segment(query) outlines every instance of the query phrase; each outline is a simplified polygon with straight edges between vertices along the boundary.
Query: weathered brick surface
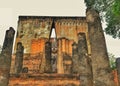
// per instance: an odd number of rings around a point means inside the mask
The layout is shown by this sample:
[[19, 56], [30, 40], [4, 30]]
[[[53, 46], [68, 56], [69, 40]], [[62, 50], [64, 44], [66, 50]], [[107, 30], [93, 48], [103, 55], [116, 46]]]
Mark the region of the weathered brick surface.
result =
[[116, 64], [118, 77], [118, 83], [120, 86], [120, 58], [117, 58], [116, 60]]
[[47, 73], [51, 73], [52, 72], [51, 59], [51, 43], [50, 42], [46, 42], [45, 45], [45, 62], [46, 60], [45, 71]]
[[112, 70], [112, 73], [114, 77], [114, 80], [115, 86], [119, 86], [119, 80], [118, 82], [119, 78], [118, 80], [118, 74], [117, 69], [113, 69], [115, 70]]
[[59, 74], [45, 74], [39, 75], [41, 74], [28, 75], [30, 74], [24, 75], [22, 74], [18, 76], [17, 77], [13, 75], [11, 76], [10, 81], [8, 86], [80, 86], [80, 84], [79, 77], [76, 75], [70, 75], [72, 74], [68, 75], [62, 74], [63, 75]]
[[81, 84], [79, 85], [84, 86], [88, 86], [88, 84], [91, 86], [93, 85], [92, 70], [91, 59], [86, 55], [88, 54], [87, 45], [85, 33], [79, 33], [78, 36], [78, 44], [75, 43], [71, 46], [73, 46], [73, 54], [72, 58], [73, 62], [72, 73], [75, 74], [79, 74], [80, 76]]
[[78, 51], [78, 45], [74, 42], [72, 45], [72, 63], [73, 61], [72, 66], [72, 73], [76, 73], [74, 74], [80, 73], [78, 71], [80, 70], [78, 69], [79, 67], [78, 63], [79, 64], [78, 62], [79, 60]]
[[[77, 42], [77, 34], [80, 32], [86, 32], [87, 25], [85, 17], [44, 17], [28, 16], [21, 16], [20, 15], [18, 24], [17, 35], [15, 45], [14, 51], [17, 51], [15, 50], [17, 46], [17, 42], [22, 42], [23, 45], [25, 49], [25, 53], [30, 53], [30, 52], [34, 53], [34, 50], [40, 51], [40, 45], [36, 39], [36, 41], [33, 39], [45, 38], [49, 38], [50, 31], [53, 19], [56, 21], [54, 21], [55, 23], [55, 28], [58, 28], [56, 29], [57, 37], [58, 38], [62, 38], [64, 37], [70, 40], [73, 40]], [[36, 44], [37, 42], [38, 46]], [[72, 54], [71, 51], [70, 53]], [[40, 43], [40, 40], [39, 41]], [[34, 46], [31, 46], [32, 45]]]
[[93, 76], [94, 86], [114, 86], [113, 77], [112, 72], [110, 68], [109, 61], [107, 53], [106, 45], [104, 36], [101, 24], [101, 19], [100, 21], [99, 13], [93, 9], [89, 9], [89, 7], [86, 12], [86, 17], [88, 24], [88, 32], [90, 40], [91, 48], [91, 58], [92, 62]]
[[10, 26], [9, 30], [6, 31], [5, 40], [4, 40], [2, 52], [0, 56], [0, 86], [7, 86], [9, 81], [10, 68], [11, 62], [12, 51], [14, 36], [15, 32], [13, 28], [11, 27]]
[[[18, 85], [19, 86], [80, 86], [95, 86], [114, 86], [110, 69], [108, 59], [105, 42], [101, 25], [99, 18], [99, 15], [93, 10], [87, 10], [87, 14], [85, 19], [85, 17], [49, 17], [27, 16], [20, 16], [19, 18], [17, 34], [15, 45], [15, 49], [16, 49], [17, 45], [18, 42], [21, 42], [23, 44], [24, 48], [23, 64], [24, 72], [19, 75], [19, 73], [16, 77], [14, 74], [15, 65], [14, 64], [15, 58], [14, 54], [12, 59], [11, 74], [13, 74], [10, 79], [10, 83], [9, 86], [14, 86]], [[50, 44], [53, 46], [46, 45], [46, 41], [53, 42], [53, 38], [49, 40], [51, 28], [53, 20], [54, 19], [56, 34], [57, 51], [52, 51], [52, 46], [53, 48], [54, 43]], [[55, 63], [53, 67], [52, 60], [55, 60]], [[55, 59], [51, 58], [51, 57], [55, 55]], [[55, 68], [55, 72], [49, 73], [54, 70]], [[92, 84], [92, 79], [94, 83], [94, 85], [92, 85]], [[70, 75], [74, 75], [75, 74], [74, 78]], [[15, 54], [16, 50], [15, 50], [14, 51]], [[75, 43], [77, 44], [72, 44]], [[7, 69], [2, 69], [5, 70]]]
[[15, 60], [15, 73], [17, 74], [21, 72], [22, 72], [23, 65], [23, 61], [24, 51], [24, 47], [23, 47], [21, 42], [18, 42], [17, 45], [16, 55]]

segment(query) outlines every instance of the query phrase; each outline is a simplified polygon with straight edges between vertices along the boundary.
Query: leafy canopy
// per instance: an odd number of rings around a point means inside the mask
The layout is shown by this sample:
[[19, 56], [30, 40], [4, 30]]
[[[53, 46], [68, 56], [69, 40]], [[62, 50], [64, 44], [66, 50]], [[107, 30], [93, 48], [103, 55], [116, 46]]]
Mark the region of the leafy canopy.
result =
[[115, 56], [111, 53], [108, 53], [109, 58], [110, 66], [113, 70], [116, 69], [116, 60]]
[[120, 0], [84, 0], [86, 4], [87, 7], [89, 8], [93, 8], [98, 11], [100, 12], [100, 15], [103, 19], [104, 17], [107, 24], [107, 27], [105, 29], [106, 34], [108, 34], [112, 36], [114, 38], [120, 38]]

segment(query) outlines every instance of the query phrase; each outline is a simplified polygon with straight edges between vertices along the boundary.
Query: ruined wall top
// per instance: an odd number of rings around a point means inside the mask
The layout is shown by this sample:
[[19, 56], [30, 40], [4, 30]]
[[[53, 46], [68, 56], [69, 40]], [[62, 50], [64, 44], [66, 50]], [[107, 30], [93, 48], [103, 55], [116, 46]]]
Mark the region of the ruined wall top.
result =
[[34, 19], [49, 19], [47, 18], [51, 19], [55, 19], [53, 20], [60, 19], [77, 19], [86, 20], [86, 17], [78, 16], [19, 16], [19, 20]]
[[[15, 43], [15, 47], [14, 51], [16, 48], [17, 42], [21, 42], [23, 45], [25, 49], [25, 53], [30, 53], [31, 51], [31, 45], [34, 45], [35, 45], [33, 41], [34, 40], [38, 40], [42, 38], [43, 39], [49, 39], [49, 35], [51, 30], [53, 20], [55, 22], [55, 26], [56, 30], [57, 39], [64, 38], [68, 39], [69, 40], [75, 40], [73, 41], [77, 42], [77, 34], [80, 32], [86, 32], [87, 25], [86, 18], [87, 17], [73, 16], [75, 17], [67, 16], [19, 16], [18, 26], [17, 31], [16, 41]], [[34, 47], [36, 46], [32, 46]]]

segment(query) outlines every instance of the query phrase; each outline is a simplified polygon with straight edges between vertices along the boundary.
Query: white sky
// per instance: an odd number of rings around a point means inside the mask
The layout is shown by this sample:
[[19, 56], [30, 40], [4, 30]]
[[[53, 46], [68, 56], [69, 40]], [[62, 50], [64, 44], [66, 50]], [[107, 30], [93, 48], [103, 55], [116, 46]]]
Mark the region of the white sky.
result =
[[[18, 17], [20, 15], [28, 15], [37, 16], [35, 15], [40, 16], [85, 16], [85, 12], [86, 6], [85, 8], [84, 0], [1, 0], [0, 3], [0, 37], [1, 37], [0, 41], [0, 45], [2, 45], [4, 40], [5, 31], [10, 27], [12, 26], [16, 31], [17, 27]], [[120, 40], [116, 39], [111, 38], [113, 37], [107, 36], [105, 34], [107, 46], [108, 52], [113, 53], [116, 57], [120, 57], [120, 48], [119, 43], [120, 45]], [[102, 25], [105, 27], [105, 24]]]

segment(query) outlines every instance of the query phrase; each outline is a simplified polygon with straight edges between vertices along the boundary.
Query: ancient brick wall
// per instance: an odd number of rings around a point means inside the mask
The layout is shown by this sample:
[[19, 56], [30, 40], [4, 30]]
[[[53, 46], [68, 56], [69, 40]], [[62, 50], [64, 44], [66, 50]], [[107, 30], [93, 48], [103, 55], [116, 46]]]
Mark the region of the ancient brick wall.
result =
[[[20, 15], [18, 24], [17, 35], [14, 49], [14, 53], [16, 52], [16, 48], [17, 42], [22, 42], [23, 46], [24, 46], [25, 50], [24, 52], [26, 53], [30, 53], [31, 51], [31, 47], [32, 43], [34, 47], [35, 42], [34, 38], [35, 39], [44, 38], [49, 38], [50, 31], [53, 19], [54, 19], [55, 23], [56, 32], [57, 34], [57, 38], [64, 38], [62, 37], [69, 39], [69, 40], [73, 40], [77, 42], [77, 35], [79, 32], [83, 32], [87, 33], [87, 26], [86, 19], [83, 17], [41, 17], [37, 16], [39, 17], [32, 16], [34, 17], [30, 16], [21, 16]], [[36, 46], [35, 49], [37, 48]], [[32, 41], [33, 39], [34, 41]], [[37, 40], [36, 41], [37, 43]], [[40, 40], [39, 41], [40, 43]]]
[[15, 30], [11, 27], [10, 26], [9, 30], [6, 31], [6, 33], [4, 41], [2, 50], [0, 56], [0, 86], [7, 86], [9, 81], [9, 77], [10, 73], [9, 75], [10, 71], [11, 64], [12, 54], [12, 50], [14, 38]]
[[[110, 69], [108, 59], [106, 47], [103, 33], [100, 20], [99, 15], [96, 11], [92, 9], [88, 9], [86, 13], [86, 18], [84, 17], [50, 17], [28, 16], [20, 16], [19, 19], [16, 39], [13, 53], [12, 58], [12, 62], [11, 59], [12, 49], [14, 34], [15, 33], [12, 27], [10, 27], [10, 30], [6, 31], [7, 35], [6, 35], [4, 44], [0, 60], [0, 70], [0, 86], [7, 86], [9, 80], [9, 86], [81, 86], [86, 86], [94, 84], [96, 86], [114, 86], [115, 81], [116, 85], [117, 86], [118, 86], [120, 75], [120, 69], [118, 63], [117, 65], [118, 69], [117, 72], [113, 71], [114, 78], [114, 82], [113, 81], [112, 73]], [[53, 42], [54, 39], [50, 39], [51, 27], [54, 21], [56, 33], [56, 42], [57, 46], [53, 47], [54, 43]], [[53, 49], [51, 48], [57, 48], [55, 52], [51, 50]], [[84, 38], [81, 38], [82, 35], [80, 36], [81, 33], [84, 34]], [[46, 43], [51, 43], [47, 47]], [[55, 65], [54, 65], [50, 63], [55, 62]], [[52, 72], [48, 72], [51, 71], [51, 67], [52, 65]], [[18, 70], [16, 74], [16, 69], [20, 69]], [[53, 55], [55, 59], [52, 58]], [[10, 63], [11, 65], [11, 70], [10, 67]], [[54, 72], [53, 70], [54, 68], [55, 70]], [[20, 44], [20, 46], [17, 45]]]
[[[71, 78], [72, 70], [72, 51], [73, 53], [72, 46], [72, 45], [75, 41], [77, 44], [78, 40], [78, 33], [82, 32], [85, 33], [87, 41], [88, 48], [90, 48], [88, 44], [89, 44], [89, 40], [87, 26], [86, 18], [84, 17], [46, 17], [24, 16], [20, 16], [19, 19], [17, 33], [14, 50], [11, 67], [11, 75], [10, 82], [9, 86], [19, 85], [22, 86], [34, 86], [32, 85], [41, 86], [68, 86], [66, 85], [79, 86], [80, 84], [80, 80], [79, 75], [74, 76], [74, 78]], [[57, 41], [57, 66], [57, 72], [54, 74], [53, 75], [47, 70], [46, 72], [46, 69], [48, 69], [47, 64], [48, 66], [51, 64], [51, 61], [48, 61], [48, 58], [51, 60], [51, 56], [45, 56], [49, 54], [49, 52], [50, 51], [44, 50], [49, 48], [45, 47], [46, 42], [51, 42], [54, 40], [49, 38], [50, 37], [50, 33], [53, 20], [54, 20], [55, 24], [56, 35]], [[15, 60], [16, 56], [15, 56], [17, 44], [19, 42], [21, 42], [24, 47], [23, 67], [22, 72], [16, 76], [14, 73], [15, 73]], [[39, 79], [38, 80], [38, 76], [45, 78], [43, 80]], [[48, 74], [47, 77], [43, 75], [46, 73]], [[39, 74], [36, 76], [34, 76], [34, 74]], [[27, 76], [29, 74], [31, 74], [31, 76]], [[50, 77], [54, 77], [52, 79], [52, 81]], [[49, 65], [47, 63], [45, 62], [49, 62]]]
[[[83, 32], [87, 34], [87, 26], [86, 19], [83, 17], [45, 17], [25, 16], [21, 16], [20, 15], [18, 24], [17, 35], [14, 49], [14, 53], [16, 53], [16, 46], [18, 42], [21, 42], [23, 44], [24, 48], [24, 53], [27, 54], [34, 55], [39, 53], [43, 56], [41, 58], [45, 59], [45, 44], [48, 40], [50, 35], [50, 32], [53, 19], [55, 23], [55, 28], [57, 37], [58, 47], [58, 65], [57, 63], [58, 68], [58, 72], [63, 73], [64, 73], [63, 63], [64, 63], [63, 59], [64, 55], [65, 57], [67, 56], [68, 58], [72, 56], [72, 46], [73, 42], [78, 42], [78, 38], [77, 35], [79, 32]], [[24, 66], [23, 64], [24, 68], [26, 63], [27, 65], [27, 61], [28, 61], [29, 64], [31, 64], [31, 61], [29, 60], [25, 60], [23, 62]], [[14, 69], [13, 65], [14, 63], [12, 60], [12, 70]], [[33, 59], [30, 57], [29, 55], [29, 59]], [[86, 36], [87, 38], [88, 39], [88, 36]], [[88, 41], [86, 42], [89, 43]], [[37, 61], [36, 62], [38, 65]], [[68, 63], [70, 63], [69, 61]], [[13, 58], [14, 60], [14, 57]], [[40, 62], [39, 63], [40, 65]]]
[[115, 68], [112, 72], [112, 73], [114, 76], [114, 80], [115, 86], [119, 86], [118, 79], [118, 74], [116, 69]]
[[18, 26], [17, 31], [17, 35], [16, 39], [17, 41], [16, 41], [14, 50], [15, 52], [17, 42], [18, 41], [22, 42], [22, 45], [23, 43], [25, 49], [25, 53], [30, 53], [31, 49], [31, 40], [32, 40], [36, 38], [49, 38], [49, 35], [51, 27], [51, 22], [52, 24], [51, 18], [47, 18], [45, 19], [37, 17], [29, 17], [25, 16], [27, 17], [19, 17]]
[[48, 39], [42, 38], [38, 38], [40, 39], [32, 39], [31, 42], [31, 47], [30, 45], [31, 48], [30, 53], [33, 54], [40, 53], [44, 53], [45, 49], [45, 43], [46, 43]]
[[99, 16], [99, 12], [92, 8], [88, 8], [86, 11], [86, 19], [88, 23], [88, 29], [89, 37], [91, 48], [91, 57], [92, 63], [93, 79], [93, 84], [96, 86], [114, 86], [113, 76], [112, 71], [110, 67], [109, 60], [107, 52], [106, 44], [104, 35], [102, 27], [101, 20]]
[[33, 75], [23, 75], [25, 74], [21, 75], [17, 77], [11, 76], [10, 81], [8, 86], [80, 86], [80, 82], [78, 77], [75, 75], [68, 75], [70, 76], [66, 75], [61, 75], [53, 74], [49, 75], [45, 74], [41, 75], [37, 74]]

